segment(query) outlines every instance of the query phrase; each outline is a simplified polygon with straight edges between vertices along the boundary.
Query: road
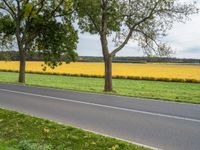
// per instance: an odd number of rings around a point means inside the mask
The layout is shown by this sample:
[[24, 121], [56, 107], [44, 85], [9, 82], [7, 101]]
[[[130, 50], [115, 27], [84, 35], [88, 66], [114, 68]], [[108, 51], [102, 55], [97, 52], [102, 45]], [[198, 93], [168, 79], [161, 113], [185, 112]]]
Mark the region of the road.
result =
[[15, 110], [36, 116], [49, 119], [82, 128], [84, 129], [134, 142], [165, 150], [200, 150], [200, 105], [185, 104], [152, 100], [138, 99], [125, 97], [100, 94], [93, 94], [78, 92], [67, 90], [62, 90], [46, 88], [8, 84], [0, 83], [0, 107]]

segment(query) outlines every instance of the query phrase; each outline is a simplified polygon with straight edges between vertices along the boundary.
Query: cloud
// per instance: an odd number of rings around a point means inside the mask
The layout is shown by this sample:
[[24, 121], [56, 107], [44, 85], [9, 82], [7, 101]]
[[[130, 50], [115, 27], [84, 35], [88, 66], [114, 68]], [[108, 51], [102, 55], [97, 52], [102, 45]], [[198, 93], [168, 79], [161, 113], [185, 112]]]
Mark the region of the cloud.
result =
[[[191, 57], [196, 58], [200, 58], [200, 55], [196, 55], [199, 54], [200, 54], [200, 15], [196, 15], [191, 18], [191, 21], [190, 21], [185, 24], [175, 24], [173, 29], [169, 32], [167, 38], [166, 36], [165, 41], [167, 41], [176, 52], [176, 56], [179, 57], [185, 57], [189, 58]], [[189, 54], [188, 56], [184, 54], [187, 52]]]

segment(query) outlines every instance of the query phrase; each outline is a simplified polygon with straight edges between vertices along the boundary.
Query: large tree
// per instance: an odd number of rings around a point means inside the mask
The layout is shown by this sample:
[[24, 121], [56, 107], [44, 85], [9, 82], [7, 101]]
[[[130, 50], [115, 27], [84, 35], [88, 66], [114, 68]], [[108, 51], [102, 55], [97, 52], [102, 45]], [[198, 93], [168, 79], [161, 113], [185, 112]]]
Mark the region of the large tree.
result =
[[20, 59], [19, 78], [19, 82], [25, 83], [26, 54], [33, 51], [42, 55], [45, 61], [46, 65], [49, 65], [50, 67], [54, 67], [61, 63], [61, 59], [64, 54], [68, 56], [66, 61], [73, 61], [77, 55], [75, 51], [78, 37], [76, 32], [73, 26], [73, 1], [71, 0], [0, 0], [0, 48], [10, 48], [17, 45], [19, 51]]
[[[83, 32], [88, 32], [92, 34], [98, 34], [100, 37], [101, 44], [103, 56], [105, 64], [105, 91], [112, 91], [112, 60], [115, 55], [124, 48], [125, 45], [131, 40], [138, 43], [139, 46], [143, 48], [145, 54], [150, 55], [155, 55], [164, 56], [169, 55], [172, 51], [166, 44], [161, 42], [160, 38], [166, 35], [166, 31], [172, 28], [173, 22], [182, 22], [186, 20], [192, 14], [197, 12], [197, 9], [195, 7], [195, 3], [190, 3], [190, 4], [181, 2], [181, 0], [86, 0], [77, 0], [78, 4], [77, 13], [79, 19], [78, 23], [80, 28]], [[108, 36], [114, 37], [113, 40], [115, 43], [116, 49], [109, 49]]]

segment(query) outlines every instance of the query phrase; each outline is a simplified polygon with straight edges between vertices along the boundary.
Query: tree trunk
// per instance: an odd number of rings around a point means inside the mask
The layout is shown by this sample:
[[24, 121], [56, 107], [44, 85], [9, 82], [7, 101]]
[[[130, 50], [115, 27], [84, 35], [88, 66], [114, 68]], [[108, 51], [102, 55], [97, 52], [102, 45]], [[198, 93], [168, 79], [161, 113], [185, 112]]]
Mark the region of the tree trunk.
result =
[[101, 35], [100, 39], [101, 41], [102, 50], [104, 59], [105, 70], [104, 75], [105, 82], [104, 87], [104, 91], [107, 92], [111, 92], [113, 90], [112, 87], [112, 58], [110, 54], [109, 53], [108, 47], [108, 43], [106, 35], [107, 34], [103, 32]]
[[23, 83], [25, 83], [25, 75], [26, 59], [26, 54], [25, 49], [22, 43], [23, 43], [22, 41], [22, 37], [19, 35], [22, 34], [20, 29], [21, 21], [21, 12], [19, 4], [17, 8], [16, 21], [15, 19], [16, 23], [16, 34], [15, 34], [17, 41], [19, 53], [20, 62], [19, 71], [19, 75], [18, 82]]
[[113, 90], [112, 87], [112, 57], [108, 56], [109, 57], [104, 58], [105, 70], [105, 80], [104, 91], [107, 92], [111, 92]]
[[18, 82], [23, 83], [25, 83], [25, 72], [26, 62], [25, 53], [23, 49], [19, 48], [20, 59], [19, 74], [19, 78]]
[[107, 13], [108, 9], [108, 1], [101, 1], [102, 9], [102, 26], [100, 32], [100, 36], [102, 49], [104, 60], [105, 70], [104, 77], [105, 81], [104, 90], [106, 92], [111, 92], [113, 90], [112, 85], [112, 56], [109, 52], [107, 37], [108, 33], [109, 33], [108, 30], [108, 15], [107, 17], [108, 11]]

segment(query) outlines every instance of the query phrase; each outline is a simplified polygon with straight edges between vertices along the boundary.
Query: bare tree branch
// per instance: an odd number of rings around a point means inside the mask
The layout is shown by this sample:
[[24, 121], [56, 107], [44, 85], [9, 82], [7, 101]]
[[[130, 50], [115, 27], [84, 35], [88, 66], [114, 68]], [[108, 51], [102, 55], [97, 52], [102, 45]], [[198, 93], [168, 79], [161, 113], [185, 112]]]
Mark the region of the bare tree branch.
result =
[[0, 6], [0, 9], [7, 12], [7, 13], [11, 15], [14, 20], [15, 17], [12, 12], [8, 9]]
[[97, 24], [93, 18], [89, 13], [88, 16], [94, 25], [97, 31], [100, 33], [101, 29], [100, 28]]
[[143, 23], [149, 19], [153, 16], [154, 12], [158, 5], [161, 0], [158, 0], [155, 4], [153, 8], [151, 10], [148, 16], [144, 18], [138, 22], [133, 25], [129, 30], [129, 32], [127, 36], [120, 46], [113, 50], [110, 54], [111, 56], [115, 56], [116, 54], [117, 53], [127, 44], [131, 37], [135, 28], [139, 25]]
[[16, 18], [16, 14], [14, 10], [12, 8], [7, 2], [8, 1], [4, 0], [3, 1], [6, 6], [7, 8], [8, 6], [9, 12], [12, 16], [12, 17]]

